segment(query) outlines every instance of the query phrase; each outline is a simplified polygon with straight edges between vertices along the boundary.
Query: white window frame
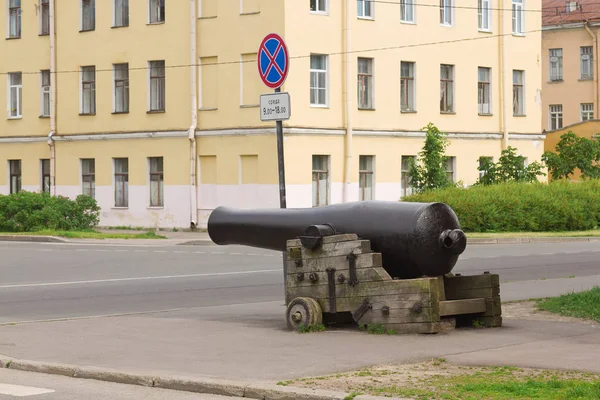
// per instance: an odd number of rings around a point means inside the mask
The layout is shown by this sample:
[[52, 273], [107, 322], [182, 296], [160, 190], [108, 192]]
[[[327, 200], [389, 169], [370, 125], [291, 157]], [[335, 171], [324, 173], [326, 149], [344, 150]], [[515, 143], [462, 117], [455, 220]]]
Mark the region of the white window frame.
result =
[[[492, 84], [492, 69], [488, 67], [478, 67], [478, 105], [478, 111], [479, 115], [483, 115], [487, 116], [492, 115], [493, 108], [492, 101], [492, 95], [493, 91]], [[480, 71], [487, 71], [487, 81], [480, 81]], [[486, 103], [483, 97], [485, 94], [485, 89], [482, 88], [482, 85], [485, 85], [486, 83], [488, 87], [487, 92], [487, 109], [486, 107]], [[480, 99], [483, 99], [483, 102], [480, 102]], [[483, 94], [480, 92], [483, 90]]]
[[[401, 61], [400, 66], [400, 79], [401, 83], [400, 86], [400, 108], [401, 112], [416, 112], [417, 107], [416, 102], [416, 62], [408, 61]], [[412, 73], [412, 76], [409, 76], [408, 79], [412, 79], [412, 90], [407, 90], [407, 93], [412, 101], [412, 107], [403, 108], [403, 100], [402, 102], [404, 92], [402, 83], [405, 79], [402, 74], [402, 64], [408, 64]]]
[[[452, 109], [448, 110], [442, 110], [441, 105], [442, 98], [440, 97], [440, 109], [440, 113], [445, 114], [452, 114], [456, 113], [456, 82], [455, 75], [456, 77], [455, 65], [451, 64], [440, 64], [440, 96], [442, 96], [443, 91], [441, 87], [443, 82], [451, 82], [451, 99]], [[443, 66], [449, 67], [450, 73], [451, 74], [450, 78], [446, 78], [445, 77], [443, 81], [441, 75]], [[443, 89], [447, 92], [448, 90], [447, 86]]]
[[[559, 81], [563, 80], [563, 48], [554, 48], [549, 50], [549, 82]], [[553, 74], [554, 69], [555, 71], [556, 69], [557, 75]], [[556, 67], [553, 67], [553, 63], [556, 63]]]
[[[494, 157], [490, 156], [483, 156], [483, 158], [488, 159], [492, 164], [494, 161]], [[485, 171], [482, 171], [478, 169], [479, 179], [480, 179], [485, 175]], [[479, 160], [479, 167], [482, 167], [483, 165], [482, 160]]]
[[[112, 27], [129, 27], [130, 11], [129, 4], [129, 0], [112, 0]], [[117, 22], [117, 16], [120, 12], [117, 2], [120, 2], [122, 8], [126, 9], [126, 13], [123, 11], [121, 11], [123, 22], [118, 25]]]
[[525, 35], [525, 0], [512, 0], [512, 35], [523, 36]]
[[401, 190], [401, 198], [412, 194], [414, 188], [412, 187], [411, 183], [412, 183], [411, 179], [409, 175], [410, 169], [410, 160], [418, 161], [416, 155], [401, 155], [401, 180], [400, 184]]
[[[112, 109], [113, 113], [130, 113], [130, 79], [129, 72], [130, 68], [128, 63], [116, 63], [112, 65]], [[126, 93], [127, 99], [123, 105], [125, 109], [123, 110], [117, 110], [117, 66], [120, 66], [125, 64], [127, 72], [127, 77], [124, 81], [123, 92], [124, 97]]]
[[[22, 118], [22, 109], [23, 105], [22, 98], [23, 76], [21, 72], [11, 72], [7, 74], [7, 85], [8, 89], [7, 94], [7, 110], [9, 119], [18, 119]], [[15, 89], [15, 92], [17, 100], [17, 107], [13, 113], [12, 108], [11, 110], [13, 89]], [[20, 84], [12, 84], [12, 76], [20, 77]]]
[[[311, 158], [311, 201], [312, 207], [318, 207], [327, 205], [331, 203], [331, 156], [324, 154], [313, 154]], [[318, 204], [318, 197], [317, 200], [317, 204], [315, 204], [314, 199], [315, 195], [313, 185], [313, 179], [316, 174], [326, 174], [326, 178], [325, 180], [326, 184], [325, 195], [326, 195], [324, 204]], [[324, 157], [326, 169], [324, 170], [321, 169], [317, 170], [314, 169], [314, 157]], [[317, 185], [318, 188], [318, 182]]]
[[439, 9], [440, 13], [440, 25], [446, 27], [454, 27], [454, 15], [455, 17], [454, 8], [454, 0], [440, 0], [440, 5]]
[[[454, 184], [456, 181], [457, 174], [456, 167], [456, 156], [446, 156], [446, 158], [444, 162], [444, 166], [447, 176], [450, 177], [451, 180]], [[447, 175], [451, 174], [451, 177]]]
[[[364, 106], [361, 105], [360, 98], [361, 90], [357, 88], [357, 105], [359, 110], [375, 110], [375, 84], [374, 80], [375, 64], [374, 58], [360, 57], [357, 60], [357, 80], [361, 78], [361, 76], [369, 76], [370, 78], [367, 85], [369, 90], [370, 97], [367, 102], [368, 104]], [[360, 73], [358, 67], [361, 60], [366, 60], [368, 65], [370, 69], [370, 73]]]
[[[416, 23], [416, 7], [415, 2], [418, 0], [400, 0], [400, 19], [401, 23], [414, 24]], [[411, 10], [412, 15], [412, 19], [407, 19], [408, 10]]]
[[[592, 80], [594, 76], [594, 71], [593, 50], [593, 46], [580, 46], [580, 80]], [[584, 75], [584, 65], [587, 65], [588, 73]], [[588, 49], [591, 51], [587, 52], [587, 50]]]
[[329, 12], [329, 0], [310, 0], [311, 2], [314, 1], [316, 6], [316, 10], [310, 10], [310, 2], [309, 5], [309, 9], [311, 14], [322, 14], [327, 15]]
[[[50, 117], [51, 97], [51, 83], [50, 70], [42, 70], [40, 73], [40, 116], [45, 117]], [[44, 75], [47, 74], [48, 80], [48, 85], [44, 85]], [[45, 112], [47, 102], [48, 113]]]
[[[329, 59], [328, 55], [324, 54], [311, 54], [310, 59], [311, 64], [310, 67], [310, 79], [309, 83], [310, 87], [310, 103], [311, 107], [320, 108], [329, 108]], [[318, 87], [313, 87], [311, 83], [313, 74], [320, 75], [324, 75], [325, 79], [325, 88]], [[313, 103], [312, 96], [313, 90], [319, 91], [324, 89], [325, 93], [325, 103]], [[312, 57], [323, 57], [325, 64], [325, 69], [314, 69], [312, 66]], [[318, 96], [315, 97], [318, 99]]]
[[6, 0], [6, 19], [7, 17], [6, 24], [6, 37], [12, 39], [18, 39], [22, 37], [22, 4], [23, 0], [19, 4], [19, 6], [14, 8], [18, 9], [16, 19], [15, 17], [17, 27], [14, 29], [19, 31], [15, 35], [11, 35], [12, 27], [11, 21], [12, 22], [10, 13], [11, 7], [11, 0]]
[[[161, 24], [165, 23], [166, 19], [166, 0], [148, 0], [147, 7], [147, 12], [148, 24]], [[154, 21], [152, 19], [152, 10], [153, 6], [158, 8], [157, 13], [158, 20]], [[163, 5], [164, 11], [162, 15], [160, 11], [161, 7], [161, 2]]]
[[478, 0], [478, 30], [485, 32], [492, 32], [492, 10], [491, 6], [492, 0]]
[[[80, 14], [80, 32], [94, 31], [96, 26], [96, 13], [95, 0], [79, 0]], [[92, 27], [90, 28], [84, 28], [84, 1], [89, 1], [92, 12], [93, 17], [92, 18]]]
[[[90, 186], [91, 195], [87, 195], [88, 197], [96, 198], [95, 193], [96, 195], [96, 167], [95, 158], [81, 158], [79, 164], [80, 168], [79, 181], [80, 179], [81, 194], [86, 195], [84, 190], [85, 183], [84, 180], [84, 175], [92, 177], [92, 180]], [[84, 173], [84, 161], [92, 161], [94, 172], [90, 172]], [[113, 179], [114, 181], [114, 174]]]
[[[375, 4], [373, 0], [357, 0], [357, 17], [361, 19], [374, 19], [374, 8]], [[366, 13], [367, 9], [370, 13], [370, 15], [367, 15]]]
[[[526, 116], [526, 75], [524, 70], [513, 70], [513, 116]], [[518, 114], [519, 113], [515, 113], [514, 101], [515, 91], [515, 85], [519, 84], [515, 83], [514, 74], [515, 72], [519, 72], [521, 76], [521, 85], [520, 83], [522, 90], [522, 113]]]
[[[96, 101], [96, 91], [97, 81], [96, 70], [95, 66], [81, 66], [80, 69], [79, 90], [80, 100], [80, 115], [95, 115], [97, 106]], [[90, 104], [90, 112], [84, 112], [84, 100], [83, 102], [84, 94], [83, 86], [84, 70], [86, 68], [94, 68], [94, 83], [92, 89], [93, 94], [90, 101], [93, 101], [93, 109]]]
[[[147, 109], [149, 113], [155, 113], [166, 112], [166, 104], [167, 100], [166, 91], [166, 64], [165, 60], [152, 60], [148, 62], [148, 76], [147, 91], [148, 95], [147, 97], [148, 101], [147, 105]], [[162, 108], [152, 109], [152, 69], [153, 63], [158, 63], [162, 61], [163, 73], [164, 73], [162, 79], [163, 101]]]
[[[147, 157], [147, 165], [148, 191], [147, 195], [148, 203], [148, 208], [159, 209], [164, 208], [165, 202], [165, 182], [164, 157], [160, 156], [154, 157]], [[157, 203], [153, 204], [152, 193], [152, 181], [153, 175], [159, 176], [160, 178], [158, 182], [158, 196]], [[161, 166], [160, 171], [152, 172], [152, 159], [160, 160]]]
[[[125, 157], [116, 157], [112, 159], [112, 170], [113, 192], [113, 199], [112, 203], [114, 208], [122, 208], [124, 209], [129, 208], [130, 188], [130, 184], [131, 170], [129, 161], [129, 158]], [[117, 181], [116, 176], [117, 172], [117, 160], [125, 160], [125, 164], [127, 167], [127, 173], [118, 173], [121, 174], [126, 175], [123, 185], [123, 190], [127, 192], [127, 195], [123, 194], [123, 204], [117, 204]]]
[[[49, 3], [50, 0], [40, 0], [39, 9], [39, 35], [42, 36], [49, 35], [50, 18], [49, 13], [50, 4]], [[44, 26], [44, 9], [48, 10], [46, 15], [48, 20], [48, 32], [44, 32], [43, 28]]]
[[[376, 185], [376, 174], [375, 176], [376, 156], [374, 155], [359, 155], [359, 201], [368, 201], [376, 199], [375, 191]], [[365, 198], [365, 192], [368, 186], [366, 184], [366, 177], [362, 176], [370, 174], [371, 176], [370, 198]], [[361, 169], [361, 161], [364, 156], [367, 161], [367, 169]], [[365, 187], [361, 186], [365, 182]]]
[[[552, 131], [562, 129], [563, 125], [563, 109], [562, 104], [554, 104], [549, 106], [549, 129]], [[554, 127], [553, 123], [553, 118], [557, 125]]]
[[[584, 121], [593, 120], [594, 118], [594, 110], [593, 103], [581, 103], [580, 106], [580, 121]], [[586, 118], [583, 118], [585, 114]]]

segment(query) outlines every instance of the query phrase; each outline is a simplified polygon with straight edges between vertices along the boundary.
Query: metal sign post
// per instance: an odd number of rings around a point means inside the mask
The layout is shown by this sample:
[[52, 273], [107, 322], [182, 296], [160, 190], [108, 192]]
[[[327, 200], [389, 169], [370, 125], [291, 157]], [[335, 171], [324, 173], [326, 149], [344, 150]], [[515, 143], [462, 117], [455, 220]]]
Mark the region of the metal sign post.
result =
[[[259, 74], [264, 84], [268, 87], [275, 90], [273, 94], [260, 95], [260, 115], [261, 121], [276, 121], [276, 127], [278, 162], [280, 208], [286, 209], [286, 199], [284, 157], [283, 133], [282, 121], [289, 119], [291, 114], [290, 97], [288, 93], [282, 93], [280, 88], [283, 84], [287, 77], [289, 68], [289, 54], [284, 40], [278, 34], [273, 33], [266, 35], [259, 47], [257, 61]], [[283, 258], [284, 284], [287, 274], [287, 255], [284, 251]]]

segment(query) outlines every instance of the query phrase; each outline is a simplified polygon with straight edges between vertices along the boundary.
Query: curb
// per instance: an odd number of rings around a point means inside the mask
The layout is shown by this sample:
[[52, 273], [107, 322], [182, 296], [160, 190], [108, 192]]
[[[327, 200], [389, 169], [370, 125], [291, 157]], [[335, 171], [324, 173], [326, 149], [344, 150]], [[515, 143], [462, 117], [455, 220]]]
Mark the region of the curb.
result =
[[[116, 383], [197, 393], [264, 400], [294, 400], [300, 398], [307, 400], [343, 400], [349, 397], [351, 393], [296, 387], [282, 386], [270, 383], [256, 383], [210, 378], [162, 377], [126, 373], [115, 370], [92, 367], [84, 367], [72, 365], [21, 360], [5, 356], [0, 356], [0, 368], [16, 370], [27, 372], [41, 373], [83, 379], [95, 380]], [[375, 400], [383, 398], [369, 395], [359, 395], [352, 398], [356, 400]], [[396, 397], [386, 397], [386, 399], [399, 400], [410, 400]]]
[[198, 240], [193, 240], [180, 243], [177, 244], [180, 245], [197, 245], [195, 246], [202, 245], [210, 245], [215, 243], [212, 240], [208, 239], [196, 239]]
[[480, 244], [511, 244], [534, 243], [558, 243], [581, 242], [595, 242], [600, 241], [600, 237], [528, 237], [518, 238], [514, 237], [496, 238], [473, 238], [469, 239], [467, 236], [467, 244], [471, 244], [475, 245]]
[[51, 236], [40, 236], [30, 235], [32, 236], [24, 235], [0, 235], [0, 241], [7, 241], [26, 242], [59, 243], [66, 243], [66, 240]]

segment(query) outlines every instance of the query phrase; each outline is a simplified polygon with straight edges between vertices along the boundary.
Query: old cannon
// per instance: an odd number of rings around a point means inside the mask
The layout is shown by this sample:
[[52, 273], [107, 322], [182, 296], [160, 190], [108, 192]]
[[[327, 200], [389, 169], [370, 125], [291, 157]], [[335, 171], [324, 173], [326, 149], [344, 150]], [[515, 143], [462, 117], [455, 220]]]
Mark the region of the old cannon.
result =
[[466, 247], [466, 237], [453, 210], [447, 204], [373, 201], [338, 204], [308, 209], [270, 209], [248, 210], [218, 207], [211, 213], [208, 223], [208, 232], [212, 241], [220, 245], [235, 244], [286, 252], [286, 317], [288, 326], [293, 329], [311, 325], [340, 320], [339, 316], [350, 316], [353, 321], [362, 325], [379, 324], [402, 333], [435, 333], [458, 322], [470, 324], [476, 318], [482, 325], [501, 326], [498, 275], [486, 274], [479, 276], [454, 276], [451, 272]]

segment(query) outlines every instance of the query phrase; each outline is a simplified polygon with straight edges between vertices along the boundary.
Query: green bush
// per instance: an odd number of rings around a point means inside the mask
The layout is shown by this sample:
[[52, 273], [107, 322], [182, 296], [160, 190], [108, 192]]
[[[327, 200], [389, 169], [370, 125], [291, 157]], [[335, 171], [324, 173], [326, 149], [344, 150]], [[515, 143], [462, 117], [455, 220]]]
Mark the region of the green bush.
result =
[[16, 194], [6, 195], [0, 195], [0, 231], [11, 232], [30, 232], [44, 229], [57, 230], [84, 230], [93, 228], [98, 224], [100, 210], [95, 199], [80, 194], [75, 200], [60, 196], [51, 196], [47, 193], [39, 193], [22, 191]]
[[472, 186], [468, 188], [449, 188], [429, 191], [404, 197], [402, 201], [411, 202], [442, 202], [448, 204], [458, 216], [462, 229], [466, 232], [556, 232], [588, 230], [597, 229], [600, 224], [600, 180], [590, 180], [584, 182], [554, 181], [550, 183], [524, 183], [510, 182], [487, 186]]

